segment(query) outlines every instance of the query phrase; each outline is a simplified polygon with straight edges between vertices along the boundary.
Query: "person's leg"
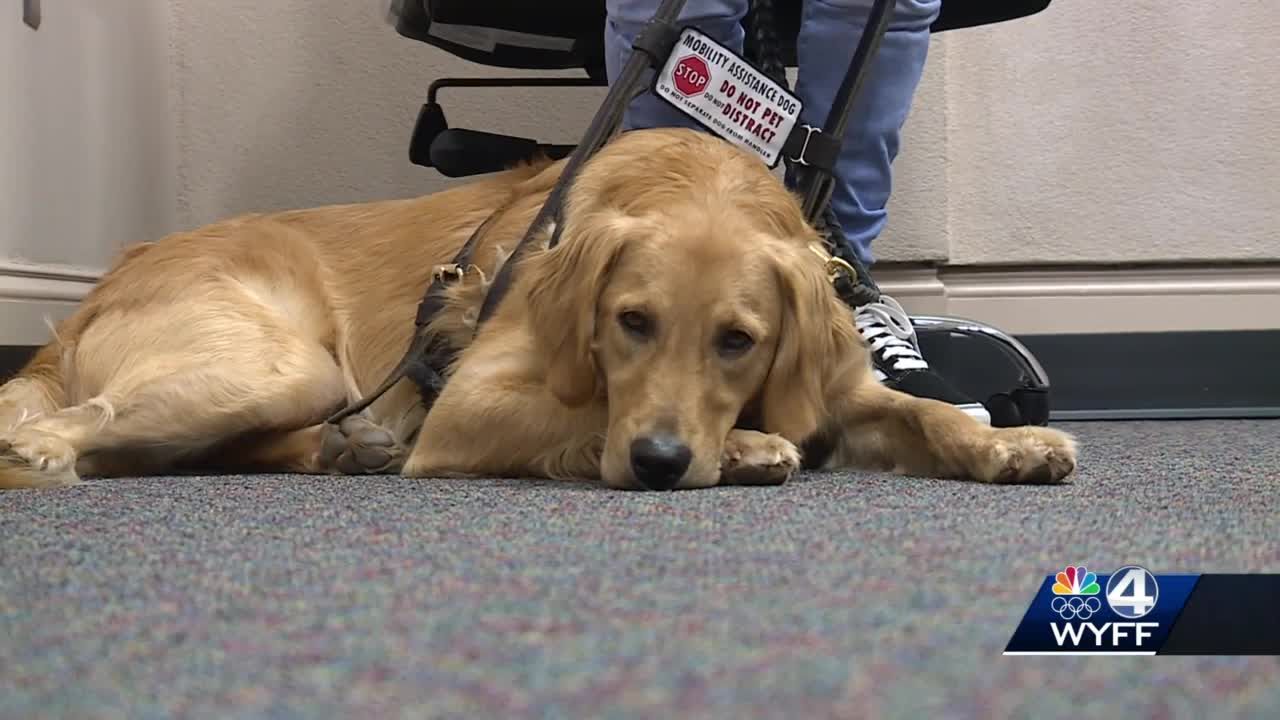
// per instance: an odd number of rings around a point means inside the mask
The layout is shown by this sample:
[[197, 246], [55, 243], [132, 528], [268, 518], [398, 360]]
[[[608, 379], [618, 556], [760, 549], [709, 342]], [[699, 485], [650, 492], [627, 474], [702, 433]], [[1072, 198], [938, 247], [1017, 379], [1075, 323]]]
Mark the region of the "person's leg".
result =
[[[607, 78], [611, 84], [616, 79], [632, 52], [631, 43], [657, 11], [660, 0], [606, 0], [607, 17], [604, 33]], [[689, 23], [694, 25], [717, 41], [741, 54], [744, 34], [742, 20], [747, 11], [748, 0], [688, 0], [679, 17], [681, 24]], [[651, 93], [646, 93], [637, 98], [629, 108], [623, 123], [623, 129], [663, 127], [680, 127], [701, 128], [697, 123]]]
[[[892, 185], [891, 168], [900, 148], [900, 136], [924, 69], [930, 40], [930, 27], [941, 9], [941, 0], [896, 0], [893, 15], [849, 118], [835, 175], [831, 206], [851, 249], [869, 267], [875, 260], [870, 246], [885, 226]], [[868, 20], [873, 0], [805, 0], [797, 49], [799, 69], [796, 89], [804, 104], [802, 121], [822, 127]], [[989, 411], [932, 370], [919, 351], [910, 317], [893, 298], [884, 295], [880, 301], [857, 309], [856, 323], [872, 350], [877, 376], [887, 385], [916, 396], [948, 402], [983, 422], [990, 422]]]
[[[875, 260], [870, 246], [885, 226], [892, 183], [891, 166], [899, 151], [901, 130], [906, 120], [925, 65], [930, 39], [930, 25], [937, 19], [942, 0], [897, 0], [889, 25], [850, 116], [842, 150], [837, 165], [831, 203], [845, 236], [867, 266]], [[799, 69], [796, 89], [804, 104], [802, 121], [822, 127], [869, 17], [873, 0], [805, 0], [797, 50]]]

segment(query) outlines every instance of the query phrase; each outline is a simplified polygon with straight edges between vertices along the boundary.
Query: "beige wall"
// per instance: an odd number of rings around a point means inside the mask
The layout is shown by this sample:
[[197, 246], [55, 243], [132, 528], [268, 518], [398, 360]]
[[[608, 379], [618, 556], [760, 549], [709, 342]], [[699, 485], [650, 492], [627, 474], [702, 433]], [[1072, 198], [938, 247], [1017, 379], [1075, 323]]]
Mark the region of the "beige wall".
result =
[[[1224, 260], [1280, 258], [1280, 9], [1273, 0], [1217, 0], [1202, 2], [1059, 0], [1039, 15], [1016, 22], [940, 35], [945, 58], [950, 255], [953, 263]], [[923, 198], [901, 197], [902, 204], [914, 209]]]
[[[174, 0], [174, 60], [179, 68], [177, 125], [180, 145], [178, 207], [183, 224], [204, 223], [230, 213], [418, 194], [438, 189], [450, 182], [434, 171], [409, 164], [408, 146], [413, 124], [429, 83], [440, 76], [483, 74], [486, 70], [420, 43], [400, 37], [387, 20], [388, 0], [218, 0]], [[603, 94], [595, 89], [569, 89], [562, 91], [446, 90], [442, 96], [450, 124], [524, 134], [552, 141], [573, 142], [582, 131]]]

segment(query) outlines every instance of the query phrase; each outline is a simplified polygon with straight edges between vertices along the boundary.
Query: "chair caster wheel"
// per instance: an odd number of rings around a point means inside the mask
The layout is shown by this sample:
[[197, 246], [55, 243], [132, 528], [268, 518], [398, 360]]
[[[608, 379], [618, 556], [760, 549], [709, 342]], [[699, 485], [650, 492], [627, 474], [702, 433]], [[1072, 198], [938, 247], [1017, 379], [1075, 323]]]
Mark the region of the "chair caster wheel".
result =
[[1015, 427], [1029, 425], [1044, 426], [1048, 424], [1049, 414], [1049, 398], [1047, 389], [1017, 388], [1010, 392], [991, 395], [983, 404], [990, 413], [992, 427]]

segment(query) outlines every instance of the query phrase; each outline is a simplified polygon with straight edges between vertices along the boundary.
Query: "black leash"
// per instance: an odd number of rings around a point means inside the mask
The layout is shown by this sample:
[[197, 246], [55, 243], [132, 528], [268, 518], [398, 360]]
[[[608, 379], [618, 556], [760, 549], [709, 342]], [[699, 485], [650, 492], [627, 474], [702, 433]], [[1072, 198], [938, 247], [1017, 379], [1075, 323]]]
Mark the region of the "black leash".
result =
[[[883, 37], [894, 0], [877, 0], [823, 128], [799, 124], [783, 145], [789, 181], [795, 177], [807, 220], [822, 231], [831, 257], [826, 264], [834, 288], [843, 301], [853, 308], [877, 300], [881, 293], [843, 235], [830, 206], [834, 169], [850, 111], [867, 74], [869, 63]], [[644, 72], [661, 69], [674, 49], [681, 31], [675, 24], [687, 0], [663, 0], [656, 13], [634, 42], [632, 53], [576, 148], [570, 155], [559, 178], [519, 243], [497, 272], [487, 292], [476, 321], [477, 328], [494, 313], [511, 286], [515, 266], [537, 239], [549, 230], [548, 248], [557, 246], [563, 226], [563, 206], [566, 193], [586, 162], [614, 137], [632, 100], [649, 90]], [[489, 216], [473, 233], [448, 265], [438, 266], [417, 310], [414, 338], [402, 359], [374, 391], [331, 416], [326, 422], [334, 424], [368, 407], [406, 376], [417, 385], [428, 413], [443, 389], [447, 370], [457, 351], [427, 329], [445, 305], [445, 290], [464, 276], [478, 244], [493, 222], [508, 208], [502, 207]], [[753, 0], [753, 24], [761, 70], [786, 89], [785, 65], [778, 56], [772, 0]]]

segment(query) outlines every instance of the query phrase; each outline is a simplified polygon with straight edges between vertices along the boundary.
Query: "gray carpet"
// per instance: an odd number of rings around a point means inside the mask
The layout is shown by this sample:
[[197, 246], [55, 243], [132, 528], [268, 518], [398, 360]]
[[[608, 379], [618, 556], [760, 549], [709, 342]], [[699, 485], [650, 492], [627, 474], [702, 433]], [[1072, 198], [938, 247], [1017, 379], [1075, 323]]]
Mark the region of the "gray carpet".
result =
[[1280, 571], [1280, 421], [1072, 424], [1084, 446], [1076, 483], [1061, 487], [993, 487], [865, 474], [807, 475], [782, 488], [740, 488], [660, 494], [622, 493], [571, 483], [360, 478], [249, 477], [116, 480], [58, 492], [13, 492], [0, 495], [0, 718], [301, 717], [640, 717], [1273, 718], [1280, 715], [1280, 661], [1276, 658], [1025, 658], [1000, 655], [1042, 576], [1073, 562], [1102, 570], [1136, 562], [1157, 572]]

